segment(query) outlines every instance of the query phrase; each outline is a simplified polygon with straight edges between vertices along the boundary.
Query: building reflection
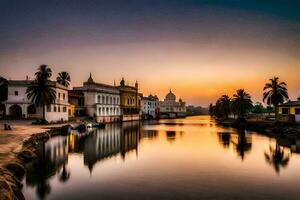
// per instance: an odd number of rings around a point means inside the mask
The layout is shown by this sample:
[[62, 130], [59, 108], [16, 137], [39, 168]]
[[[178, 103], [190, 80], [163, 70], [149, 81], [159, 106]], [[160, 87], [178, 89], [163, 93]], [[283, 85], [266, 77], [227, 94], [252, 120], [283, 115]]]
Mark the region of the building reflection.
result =
[[61, 181], [69, 180], [70, 173], [67, 169], [68, 153], [68, 141], [67, 137], [56, 136], [58, 137], [51, 138], [48, 143], [43, 143], [39, 144], [36, 152], [38, 159], [30, 163], [26, 166], [27, 170], [26, 175], [26, 184], [29, 186], [36, 187], [36, 192], [39, 197], [43, 200], [51, 191], [51, 186], [48, 180], [55, 175], [60, 171], [62, 171], [61, 176]]
[[143, 133], [143, 138], [152, 139], [159, 137], [158, 136], [158, 131], [156, 130], [144, 130]]
[[121, 155], [122, 159], [125, 159], [127, 153], [133, 151], [138, 153], [138, 144], [141, 138], [141, 127], [139, 122], [125, 122], [121, 125], [117, 124], [107, 124], [106, 128], [97, 130], [93, 133], [86, 135], [88, 136], [77, 135], [71, 134], [69, 137], [69, 148], [70, 152], [83, 153], [84, 160], [84, 164], [88, 167], [91, 172], [95, 164], [100, 161], [104, 160], [113, 156]]
[[271, 146], [269, 147], [269, 151], [267, 151], [264, 153], [266, 162], [273, 167], [276, 173], [279, 174], [281, 168], [285, 168], [288, 164], [288, 162], [289, 164], [290, 154], [284, 151], [286, 150], [277, 143], [279, 142], [276, 142], [275, 148]]
[[175, 141], [176, 137], [176, 131], [166, 131], [167, 140], [170, 142], [171, 142]]

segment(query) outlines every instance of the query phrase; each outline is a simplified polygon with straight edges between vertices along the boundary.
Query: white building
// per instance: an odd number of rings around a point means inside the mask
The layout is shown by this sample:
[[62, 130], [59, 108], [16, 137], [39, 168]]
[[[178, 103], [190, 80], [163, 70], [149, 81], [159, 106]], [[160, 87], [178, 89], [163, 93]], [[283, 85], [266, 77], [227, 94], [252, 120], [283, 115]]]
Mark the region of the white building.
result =
[[157, 118], [159, 113], [159, 100], [157, 96], [152, 96], [151, 94], [147, 97], [143, 97], [142, 104], [142, 113], [146, 118], [150, 116], [152, 118]]
[[[27, 97], [26, 91], [28, 87], [32, 82], [32, 80], [8, 80], [8, 99], [4, 103], [6, 112], [6, 116], [13, 118], [19, 119], [24, 118], [42, 118], [42, 114], [43, 112], [42, 107], [36, 107]], [[67, 121], [68, 119], [68, 89], [65, 87], [55, 82], [51, 82], [55, 88], [56, 94], [56, 98], [55, 103], [47, 106], [45, 110], [45, 117], [48, 122], [62, 121]]]
[[160, 101], [159, 105], [160, 107], [160, 111], [159, 109], [160, 115], [160, 117], [165, 118], [163, 117], [169, 118], [184, 117], [186, 114], [186, 109], [185, 102], [180, 99], [179, 99], [177, 103], [176, 98], [176, 96], [172, 93], [171, 89], [168, 94], [166, 96], [164, 100], [165, 101]]
[[96, 83], [92, 78], [91, 73], [88, 81], [84, 82], [83, 87], [74, 87], [74, 90], [81, 91], [84, 93], [84, 105], [86, 109], [86, 114], [91, 117], [95, 118], [96, 122], [109, 122], [120, 121], [120, 92], [117, 87], [112, 86], [100, 83]]

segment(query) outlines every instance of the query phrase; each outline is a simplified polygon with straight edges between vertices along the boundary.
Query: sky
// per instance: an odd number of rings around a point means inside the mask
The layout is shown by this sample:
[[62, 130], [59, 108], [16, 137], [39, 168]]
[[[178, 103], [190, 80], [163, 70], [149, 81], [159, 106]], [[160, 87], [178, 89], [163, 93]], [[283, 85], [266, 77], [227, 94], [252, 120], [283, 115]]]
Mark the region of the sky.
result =
[[34, 73], [39, 65], [46, 64], [53, 69], [53, 81], [59, 72], [66, 71], [70, 73], [72, 81], [72, 86], [79, 86], [88, 79], [91, 71], [94, 81], [109, 84], [118, 83], [123, 76], [127, 83], [133, 85], [137, 79], [139, 83], [140, 90], [144, 95], [155, 94], [162, 100], [171, 88], [176, 96], [182, 98], [189, 104], [206, 106], [224, 94], [231, 96], [238, 89], [243, 88], [251, 95], [254, 102], [262, 101], [263, 85], [272, 77], [277, 76], [287, 83], [290, 99], [295, 100], [300, 94], [300, 1], [292, 0], [284, 0], [280, 1], [272, 0], [234, 0], [228, 1], [218, 0], [126, 0], [97, 1], [87, 0], [54, 0], [50, 1], [16, 0], [0, 0], [0, 75], [8, 79], [25, 79], [26, 75], [32, 78]]

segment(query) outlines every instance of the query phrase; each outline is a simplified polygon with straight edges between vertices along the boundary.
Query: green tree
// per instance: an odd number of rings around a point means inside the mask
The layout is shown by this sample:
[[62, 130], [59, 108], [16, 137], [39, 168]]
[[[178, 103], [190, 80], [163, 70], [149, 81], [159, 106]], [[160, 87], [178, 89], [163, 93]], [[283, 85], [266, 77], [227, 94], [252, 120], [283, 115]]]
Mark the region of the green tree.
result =
[[69, 73], [67, 72], [61, 72], [58, 74], [57, 81], [58, 83], [66, 87], [68, 87], [70, 84], [71, 79]]
[[251, 97], [249, 94], [244, 91], [244, 89], [241, 89], [237, 90], [236, 94], [233, 95], [231, 107], [233, 111], [233, 112], [237, 114], [239, 119], [245, 119], [245, 115], [249, 112], [252, 107], [253, 107]]
[[260, 102], [256, 102], [251, 111], [252, 111], [252, 113], [260, 114], [264, 112], [264, 108], [262, 104]]
[[42, 106], [43, 112], [43, 119], [42, 123], [46, 123], [45, 116], [45, 106], [54, 103], [56, 98], [56, 93], [54, 85], [53, 85], [49, 79], [52, 75], [52, 70], [46, 65], [41, 65], [38, 69], [38, 70], [35, 74], [35, 79], [30, 85], [27, 89], [27, 91], [26, 91], [28, 99], [37, 106]]
[[277, 120], [278, 110], [278, 106], [281, 102], [282, 103], [289, 98], [288, 96], [288, 92], [286, 86], [287, 86], [285, 82], [280, 82], [278, 77], [273, 77], [275, 78], [270, 79], [269, 78], [270, 82], [265, 84], [265, 87], [263, 88], [264, 92], [263, 95], [263, 99], [264, 103], [266, 100], [268, 105], [273, 105], [275, 108], [275, 115]]

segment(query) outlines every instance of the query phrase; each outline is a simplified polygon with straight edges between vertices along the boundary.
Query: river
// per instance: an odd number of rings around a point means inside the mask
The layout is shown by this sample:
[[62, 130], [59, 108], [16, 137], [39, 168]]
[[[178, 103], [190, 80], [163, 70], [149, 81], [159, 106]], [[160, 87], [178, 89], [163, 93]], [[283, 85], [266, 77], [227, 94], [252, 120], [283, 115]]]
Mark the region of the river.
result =
[[289, 148], [278, 145], [275, 139], [252, 132], [218, 126], [210, 116], [196, 116], [183, 119], [142, 122], [129, 122], [121, 124], [108, 124], [105, 129], [94, 130], [84, 133], [73, 132], [68, 136], [58, 136], [50, 139], [38, 149], [40, 159], [28, 165], [23, 190], [26, 199], [32, 200], [37, 199], [70, 200], [83, 199], [188, 199], [255, 199], [300, 199], [300, 154], [295, 153]]

